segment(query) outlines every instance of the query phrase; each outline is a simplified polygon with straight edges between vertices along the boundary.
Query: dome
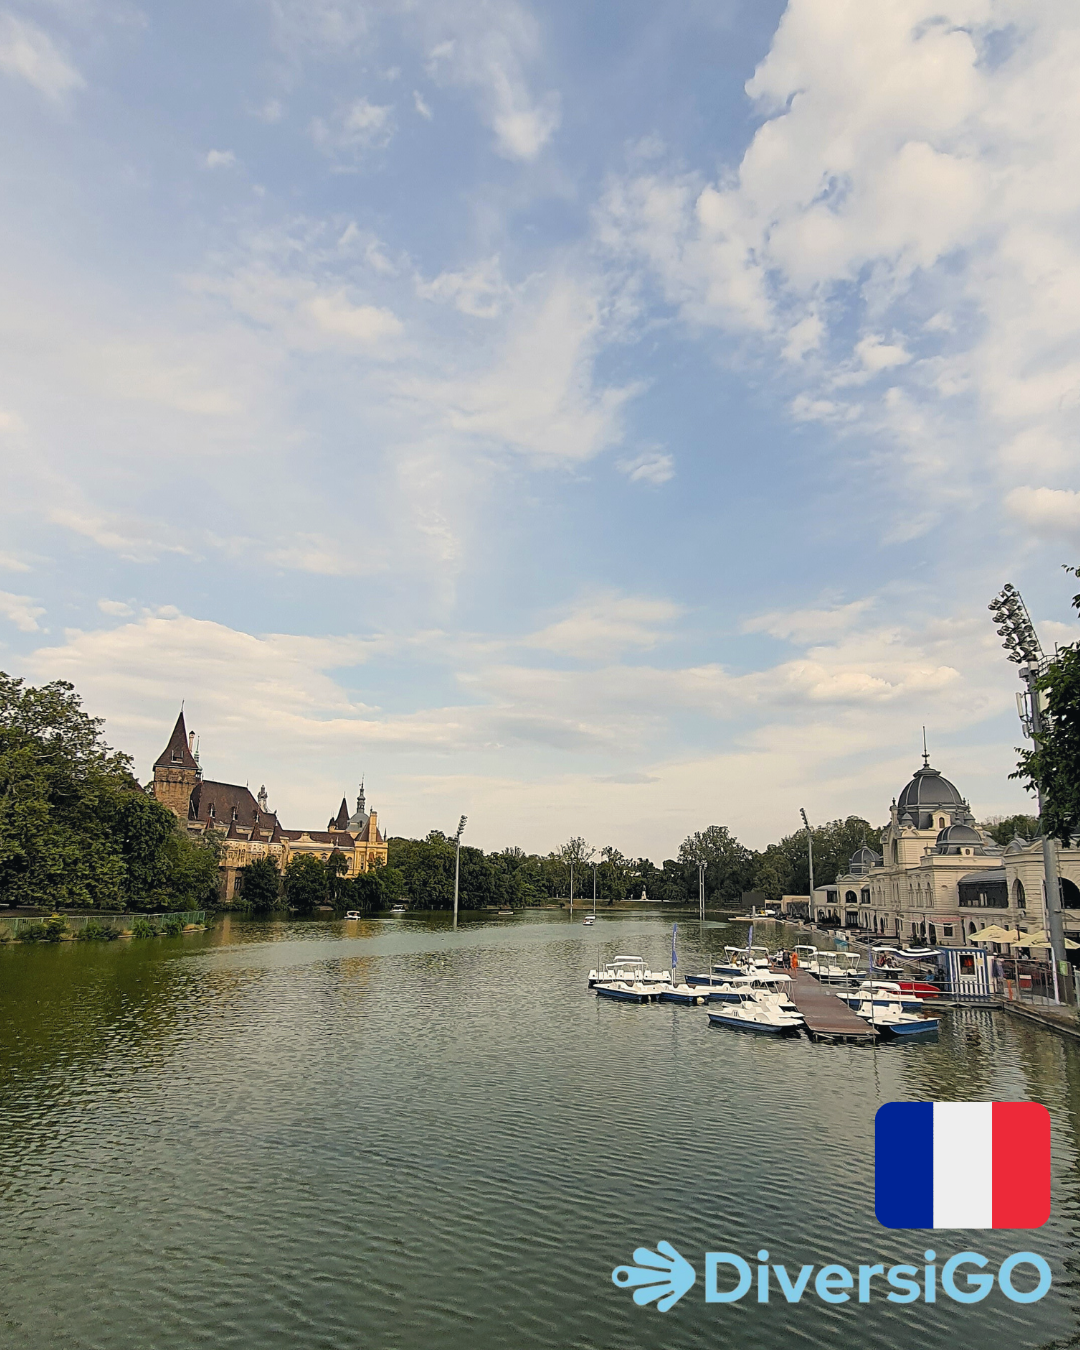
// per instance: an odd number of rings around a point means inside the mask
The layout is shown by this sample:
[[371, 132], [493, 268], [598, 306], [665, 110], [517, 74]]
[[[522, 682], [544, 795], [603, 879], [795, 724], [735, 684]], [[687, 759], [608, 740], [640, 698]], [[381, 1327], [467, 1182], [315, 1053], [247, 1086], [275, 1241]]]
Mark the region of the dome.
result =
[[881, 863], [881, 857], [865, 844], [852, 855], [849, 864], [849, 873], [853, 875], [864, 875], [873, 867]]
[[960, 854], [967, 851], [981, 855], [987, 852], [984, 839], [978, 831], [966, 824], [953, 824], [941, 830], [938, 834], [934, 851], [939, 855]]
[[906, 785], [897, 801], [898, 817], [910, 816], [916, 828], [924, 829], [933, 828], [932, 814], [940, 809], [950, 812], [966, 811], [966, 806], [957, 788], [937, 771], [927, 764], [916, 772], [910, 782]]

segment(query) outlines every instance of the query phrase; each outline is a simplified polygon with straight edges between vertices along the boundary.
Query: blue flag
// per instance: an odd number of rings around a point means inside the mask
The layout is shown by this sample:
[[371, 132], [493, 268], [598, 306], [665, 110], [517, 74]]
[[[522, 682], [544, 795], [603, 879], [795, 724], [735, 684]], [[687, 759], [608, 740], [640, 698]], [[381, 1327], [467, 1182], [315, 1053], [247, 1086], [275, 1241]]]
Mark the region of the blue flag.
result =
[[753, 943], [754, 930], [754, 926], [752, 923], [749, 927], [748, 936], [748, 950], [752, 947]]
[[677, 931], [677, 924], [673, 924], [672, 936], [671, 959], [671, 964], [673, 973], [677, 965], [676, 941]]

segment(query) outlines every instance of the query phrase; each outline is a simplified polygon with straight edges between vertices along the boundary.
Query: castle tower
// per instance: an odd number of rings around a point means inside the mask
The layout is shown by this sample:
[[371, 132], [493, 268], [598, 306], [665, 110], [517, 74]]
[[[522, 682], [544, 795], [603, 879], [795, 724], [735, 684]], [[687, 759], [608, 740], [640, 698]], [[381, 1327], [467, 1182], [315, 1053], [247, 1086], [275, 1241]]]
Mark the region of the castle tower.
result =
[[201, 777], [199, 766], [190, 749], [183, 712], [181, 710], [169, 741], [161, 755], [154, 765], [153, 794], [156, 799], [175, 813], [181, 821], [186, 822], [189, 816], [189, 802], [192, 791]]

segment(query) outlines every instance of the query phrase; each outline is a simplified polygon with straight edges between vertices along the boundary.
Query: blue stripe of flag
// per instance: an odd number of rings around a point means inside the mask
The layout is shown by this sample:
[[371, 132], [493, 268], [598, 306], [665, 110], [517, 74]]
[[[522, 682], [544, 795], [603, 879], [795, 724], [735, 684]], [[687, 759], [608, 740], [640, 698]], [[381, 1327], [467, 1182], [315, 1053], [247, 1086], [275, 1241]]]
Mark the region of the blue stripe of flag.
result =
[[934, 1184], [933, 1171], [933, 1102], [890, 1102], [879, 1107], [875, 1120], [875, 1210], [878, 1223], [890, 1228], [932, 1228]]

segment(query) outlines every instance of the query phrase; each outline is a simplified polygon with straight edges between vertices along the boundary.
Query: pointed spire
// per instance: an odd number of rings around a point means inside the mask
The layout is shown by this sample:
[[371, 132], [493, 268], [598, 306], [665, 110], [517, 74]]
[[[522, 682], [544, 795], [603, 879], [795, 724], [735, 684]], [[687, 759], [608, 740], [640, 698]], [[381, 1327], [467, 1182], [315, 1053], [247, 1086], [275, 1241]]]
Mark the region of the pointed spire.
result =
[[347, 828], [350, 817], [346, 797], [343, 796], [336, 818], [332, 819], [329, 828], [343, 831]]
[[357, 813], [366, 813], [365, 796], [365, 789], [364, 778], [362, 778], [359, 787], [359, 793], [357, 799]]
[[925, 724], [922, 729], [923, 735], [923, 752], [924, 768], [929, 768], [929, 757], [927, 748], [926, 731]]
[[198, 764], [190, 751], [183, 710], [181, 709], [168, 743], [161, 755], [155, 763], [154, 768], [163, 767], [179, 767], [198, 770]]

